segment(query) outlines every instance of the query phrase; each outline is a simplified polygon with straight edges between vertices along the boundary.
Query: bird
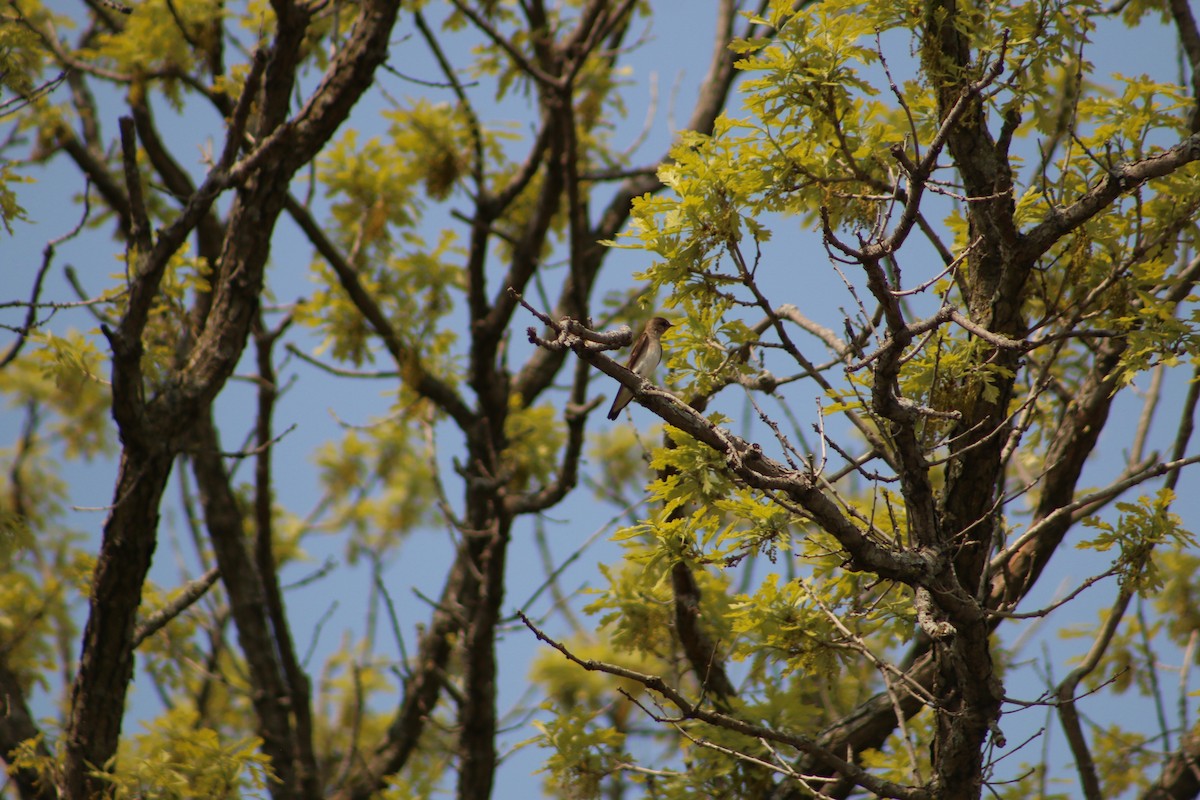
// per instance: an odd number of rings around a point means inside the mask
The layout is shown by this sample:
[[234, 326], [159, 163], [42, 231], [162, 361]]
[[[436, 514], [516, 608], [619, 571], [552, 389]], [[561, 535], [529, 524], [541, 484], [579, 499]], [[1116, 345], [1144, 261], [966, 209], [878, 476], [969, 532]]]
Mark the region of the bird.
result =
[[[669, 320], [657, 316], [649, 319], [642, 334], [638, 338], [631, 351], [626, 367], [639, 376], [649, 379], [653, 374], [661, 359], [662, 351], [660, 336], [673, 325]], [[623, 385], [619, 389], [607, 416], [608, 420], [615, 420], [620, 412], [629, 403], [633, 396], [633, 391]]]

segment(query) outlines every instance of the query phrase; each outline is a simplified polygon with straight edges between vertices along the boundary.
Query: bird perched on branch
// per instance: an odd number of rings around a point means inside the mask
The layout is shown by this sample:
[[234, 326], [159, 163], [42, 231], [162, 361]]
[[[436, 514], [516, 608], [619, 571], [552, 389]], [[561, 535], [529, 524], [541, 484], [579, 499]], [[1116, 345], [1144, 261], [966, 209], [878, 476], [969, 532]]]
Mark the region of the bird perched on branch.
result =
[[[662, 353], [660, 338], [663, 333], [672, 326], [671, 322], [661, 317], [653, 317], [647, 322], [644, 330], [635, 343], [626, 365], [627, 368], [640, 376], [648, 379], [652, 376], [661, 359]], [[634, 393], [623, 385], [619, 389], [607, 416], [609, 420], [615, 420], [620, 412], [629, 403]]]

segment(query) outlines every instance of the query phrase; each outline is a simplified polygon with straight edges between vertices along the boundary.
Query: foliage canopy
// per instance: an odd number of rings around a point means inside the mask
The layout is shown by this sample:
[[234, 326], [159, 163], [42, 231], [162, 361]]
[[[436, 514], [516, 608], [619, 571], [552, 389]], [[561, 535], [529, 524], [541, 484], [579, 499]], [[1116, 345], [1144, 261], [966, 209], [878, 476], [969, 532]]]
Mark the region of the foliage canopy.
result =
[[[1196, 797], [1200, 740], [1188, 689], [1200, 625], [1193, 580], [1200, 559], [1180, 486], [1195, 470], [1200, 112], [1200, 32], [1187, 2], [717, 2], [704, 76], [668, 149], [629, 144], [643, 54], [674, 64], [697, 7], [653, 2], [496, 0], [222, 3], [203, 0], [87, 1], [69, 13], [35, 0], [14, 0], [0, 26], [0, 113], [11, 123], [0, 168], [0, 220], [10, 238], [30, 235], [26, 180], [51, 174], [79, 220], [8, 284], [0, 386], [13, 418], [0, 510], [0, 744], [12, 797], [430, 797], [484, 798], [536, 779], [551, 797], [1031, 797], [1064, 782], [1072, 796]], [[1152, 27], [1172, 36], [1189, 80], [1121, 73], [1120, 52], [1095, 53], [1104, 31]], [[657, 383], [645, 382], [611, 358], [656, 307], [673, 318]], [[593, 424], [615, 378], [664, 424], [650, 434]], [[381, 397], [371, 419], [343, 423], [319, 442], [292, 418], [324, 406], [358, 411], [364, 384]], [[106, 475], [100, 535], [80, 533], [78, 473], [81, 463]], [[333, 646], [311, 599], [354, 594], [364, 614]], [[1054, 554], [1090, 570], [1055, 597], [1045, 588]], [[1065, 736], [1066, 747], [1021, 733], [1039, 708]], [[611, 536], [586, 595], [571, 568]], [[1041, 625], [1057, 644], [1031, 660], [1023, 640]], [[435, 587], [408, 603], [397, 578]], [[1102, 706], [1120, 702], [1141, 712], [1109, 722]], [[149, 688], [162, 708], [143, 712], [133, 687]], [[538, 778], [504, 773], [511, 762], [537, 764]], [[506, 686], [532, 684], [511, 709]], [[624, 525], [611, 534], [596, 509]]]

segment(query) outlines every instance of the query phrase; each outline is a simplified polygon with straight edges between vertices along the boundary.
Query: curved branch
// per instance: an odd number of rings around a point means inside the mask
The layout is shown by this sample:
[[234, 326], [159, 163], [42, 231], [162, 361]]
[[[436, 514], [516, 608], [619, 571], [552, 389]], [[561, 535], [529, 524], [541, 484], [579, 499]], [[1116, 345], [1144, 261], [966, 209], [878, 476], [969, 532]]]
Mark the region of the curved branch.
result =
[[1056, 690], [1059, 717], [1072, 752], [1086, 800], [1100, 800], [1103, 796], [1096, 768], [1080, 723], [1079, 715], [1075, 705], [1075, 692], [1080, 682], [1097, 667], [1114, 636], [1134, 593], [1135, 581], [1126, 581], [1122, 586], [1105, 622], [1083, 662], [1074, 669], [1059, 685]]
[[1200, 159], [1200, 134], [1193, 134], [1179, 143], [1159, 153], [1139, 160], [1116, 165], [1095, 185], [1069, 206], [1052, 209], [1047, 217], [1022, 236], [1019, 256], [1020, 260], [1032, 262], [1063, 237], [1106, 208], [1123, 194], [1130, 193], [1149, 180], [1168, 175], [1189, 164]]
[[383, 342], [397, 366], [417, 393], [427, 398], [454, 420], [461, 430], [469, 430], [474, 424], [474, 414], [454, 389], [424, 369], [416, 355], [404, 344], [378, 304], [358, 279], [357, 272], [304, 206], [290, 194], [285, 199], [284, 207], [319, 253], [334, 271], [353, 303]]
[[924, 788], [905, 786], [879, 778], [858, 765], [822, 748], [816, 741], [802, 734], [786, 732], [747, 722], [725, 713], [709, 710], [689, 700], [678, 690], [658, 676], [642, 673], [617, 665], [578, 657], [565, 646], [547, 635], [522, 612], [517, 615], [536, 637], [564, 655], [567, 659], [586, 670], [600, 672], [632, 681], [660, 695], [677, 708], [681, 715], [675, 722], [696, 720], [746, 736], [756, 741], [760, 739], [793, 747], [818, 759], [827, 767], [846, 776], [858, 785], [880, 797], [899, 798], [906, 800], [930, 800], [937, 795]]

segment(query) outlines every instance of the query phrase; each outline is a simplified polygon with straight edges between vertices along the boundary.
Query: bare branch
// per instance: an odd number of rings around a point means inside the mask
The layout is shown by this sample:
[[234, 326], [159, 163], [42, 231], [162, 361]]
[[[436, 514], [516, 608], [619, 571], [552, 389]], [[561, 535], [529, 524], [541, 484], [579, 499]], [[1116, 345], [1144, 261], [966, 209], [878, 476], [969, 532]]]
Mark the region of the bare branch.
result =
[[138, 626], [134, 634], [133, 645], [135, 649], [145, 640], [160, 630], [202, 598], [211, 586], [215, 584], [219, 576], [219, 569], [212, 568], [202, 576], [185, 584], [174, 599], [144, 619]]

